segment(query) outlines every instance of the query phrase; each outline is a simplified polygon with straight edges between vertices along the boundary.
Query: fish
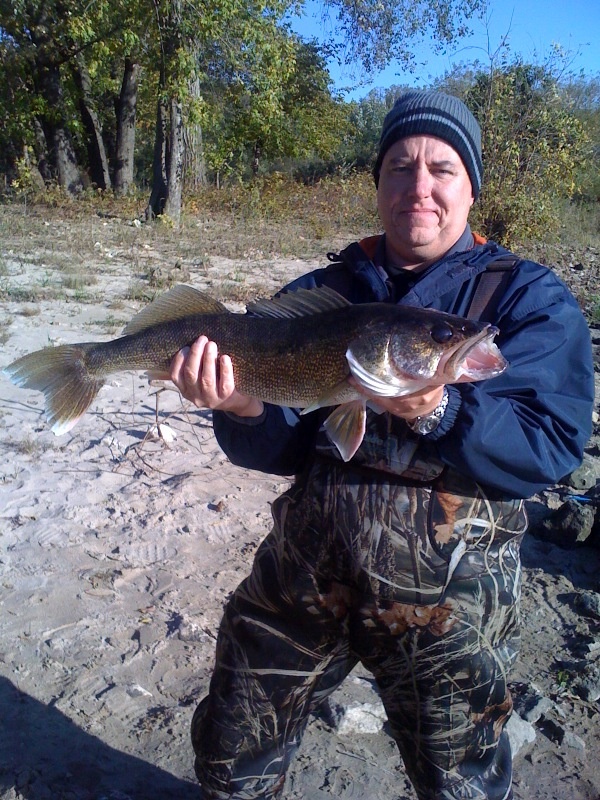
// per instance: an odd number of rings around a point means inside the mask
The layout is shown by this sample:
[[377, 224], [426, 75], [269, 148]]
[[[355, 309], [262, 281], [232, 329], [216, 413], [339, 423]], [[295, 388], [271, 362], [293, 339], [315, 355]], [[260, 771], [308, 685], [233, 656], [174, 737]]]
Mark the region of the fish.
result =
[[487, 379], [499, 375], [508, 365], [494, 340], [499, 331], [495, 326], [434, 310], [378, 302], [355, 305], [328, 287], [283, 292], [274, 298], [256, 300], [246, 306], [246, 313], [232, 313], [221, 302], [191, 286], [181, 284], [155, 299], [128, 323], [119, 338], [104, 342], [84, 342], [41, 349], [17, 359], [2, 370], [16, 386], [44, 392], [46, 418], [56, 436], [68, 433], [88, 410], [110, 373], [132, 370], [146, 370], [150, 376], [167, 375], [173, 355], [203, 334], [218, 344], [219, 352], [230, 355], [237, 390], [274, 405], [302, 409], [301, 414], [336, 405], [324, 425], [344, 460], [349, 460], [360, 446], [365, 429], [367, 399], [363, 390], [376, 397], [398, 397], [428, 386]]

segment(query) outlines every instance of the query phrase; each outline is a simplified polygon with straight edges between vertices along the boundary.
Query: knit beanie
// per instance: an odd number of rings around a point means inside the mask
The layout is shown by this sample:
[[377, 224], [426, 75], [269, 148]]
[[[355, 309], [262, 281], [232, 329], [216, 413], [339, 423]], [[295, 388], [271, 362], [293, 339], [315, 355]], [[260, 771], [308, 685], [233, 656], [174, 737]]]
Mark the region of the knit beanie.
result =
[[464, 103], [456, 97], [435, 91], [409, 91], [399, 97], [384, 119], [377, 160], [374, 169], [375, 184], [378, 185], [382, 161], [388, 149], [397, 141], [405, 137], [422, 134], [436, 136], [451, 145], [461, 157], [471, 181], [474, 199], [480, 194], [483, 169], [481, 151], [481, 131], [478, 122]]

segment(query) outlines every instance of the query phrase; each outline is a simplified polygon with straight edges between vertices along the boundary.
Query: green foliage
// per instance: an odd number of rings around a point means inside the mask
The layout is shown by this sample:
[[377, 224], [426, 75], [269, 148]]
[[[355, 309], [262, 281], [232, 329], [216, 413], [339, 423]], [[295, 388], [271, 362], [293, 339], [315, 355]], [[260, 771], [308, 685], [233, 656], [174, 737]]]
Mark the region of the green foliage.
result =
[[[26, 145], [51, 167], [43, 177], [61, 172], [53, 160], [53, 125], [72, 138], [78, 162], [87, 164], [90, 132], [82, 122], [79, 89], [73, 75], [73, 62], [82, 57], [91, 80], [91, 95], [87, 98], [96, 113], [106, 152], [113, 157], [116, 129], [114, 110], [126, 57], [143, 66], [137, 115], [139, 175], [149, 176], [157, 101], [179, 103], [186, 125], [202, 125], [207, 159], [215, 170], [243, 173], [254, 160], [282, 158], [316, 158], [329, 161], [350, 138], [347, 107], [333, 96], [323, 53], [313, 42], [300, 42], [283, 22], [286, 14], [299, 11], [303, 4], [285, 0], [208, 0], [200, 6], [187, 0], [98, 0], [92, 4], [76, 0], [1, 0], [0, 5], [0, 62], [5, 77], [0, 83], [0, 112], [6, 121], [0, 133], [0, 166], [6, 174], [15, 169]], [[338, 32], [351, 44], [346, 55], [360, 60], [366, 69], [395, 57], [409, 62], [412, 38], [431, 32], [440, 46], [458, 35], [465, 20], [483, 0], [437, 0], [432, 4], [395, 3], [382, 5], [378, 0], [332, 0], [328, 4], [339, 16]], [[168, 151], [170, 133], [167, 129], [165, 144]]]
[[222, 59], [210, 69], [210, 80], [205, 81], [205, 97], [210, 116], [205, 138], [206, 154], [211, 168], [222, 176], [247, 175], [252, 160], [262, 161], [311, 156], [328, 159], [335, 152], [347, 128], [346, 106], [332, 97], [330, 90], [330, 78], [323, 59], [315, 45], [304, 43], [289, 35], [285, 30], [274, 23], [267, 37], [268, 45], [258, 43], [252, 47], [234, 47], [235, 57], [228, 62]]
[[25, 64], [13, 39], [4, 35], [0, 40], [0, 68], [3, 76], [0, 82], [0, 113], [3, 123], [0, 127], [0, 169], [7, 178], [9, 183], [16, 177], [16, 161], [22, 158], [25, 145], [34, 145], [34, 129], [31, 122], [34, 111], [32, 77]]
[[464, 98], [481, 123], [484, 166], [483, 192], [473, 214], [474, 225], [482, 234], [508, 245], [530, 238], [545, 238], [559, 229], [561, 200], [574, 196], [578, 171], [583, 168], [589, 156], [588, 138], [581, 122], [566, 102], [557, 77], [548, 65], [536, 66], [517, 60], [500, 68], [476, 74], [473, 84], [465, 91]]
[[353, 231], [352, 236], [363, 230], [365, 236], [380, 229], [375, 198], [375, 189], [371, 175], [363, 171], [353, 171], [345, 175], [332, 175], [310, 184], [300, 184], [288, 175], [278, 172], [263, 176], [250, 183], [232, 183], [220, 189], [208, 189], [199, 197], [186, 202], [186, 211], [208, 217], [231, 214], [233, 219], [242, 219], [252, 222], [263, 221], [269, 225], [301, 226], [317, 238], [333, 239], [343, 231]]
[[410, 0], [391, 0], [387, 3], [380, 0], [324, 0], [323, 7], [336, 12], [335, 34], [331, 43], [332, 50], [343, 53], [342, 58], [348, 63], [360, 62], [366, 71], [387, 67], [391, 57], [405, 68], [415, 69], [415, 44], [426, 40], [429, 48], [439, 54], [450, 44], [469, 32], [467, 20], [479, 12], [484, 12], [486, 5], [485, 0], [430, 0], [426, 2], [414, 2]]
[[61, 125], [73, 138], [78, 157], [86, 159], [87, 142], [78, 107], [79, 93], [73, 81], [72, 67], [79, 56], [87, 60], [101, 122], [105, 123], [109, 135], [114, 129], [114, 98], [118, 90], [119, 74], [118, 65], [129, 51], [139, 45], [140, 37], [148, 25], [144, 20], [152, 6], [144, 8], [145, 2], [132, 5], [124, 0], [99, 0], [91, 5], [80, 0], [34, 0], [30, 2], [16, 0], [10, 3], [0, 2], [0, 61], [3, 67], [3, 78], [0, 82], [0, 114], [10, 123], [0, 131], [0, 150], [4, 155], [4, 170], [11, 175], [25, 146], [47, 164], [47, 173], [56, 179], [55, 143], [52, 137], [53, 125]]
[[584, 128], [590, 142], [589, 156], [577, 171], [575, 196], [578, 201], [600, 203], [600, 74], [590, 78], [581, 73], [575, 76], [571, 76], [563, 83], [562, 90], [573, 112]]
[[378, 149], [379, 140], [385, 116], [392, 107], [397, 97], [410, 87], [395, 85], [384, 89], [373, 89], [361, 100], [349, 104], [349, 123], [345, 137], [338, 152], [338, 157], [341, 162], [350, 163], [360, 168], [373, 166]]

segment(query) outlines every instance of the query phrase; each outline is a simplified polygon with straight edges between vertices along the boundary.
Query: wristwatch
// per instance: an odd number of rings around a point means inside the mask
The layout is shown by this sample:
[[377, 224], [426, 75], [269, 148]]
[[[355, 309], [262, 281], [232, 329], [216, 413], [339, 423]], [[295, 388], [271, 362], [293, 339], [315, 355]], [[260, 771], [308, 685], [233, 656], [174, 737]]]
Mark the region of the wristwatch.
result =
[[439, 425], [445, 413], [448, 404], [449, 396], [446, 387], [444, 387], [442, 399], [436, 408], [427, 415], [419, 416], [412, 420], [406, 420], [406, 423], [410, 429], [420, 435], [425, 435], [434, 431]]

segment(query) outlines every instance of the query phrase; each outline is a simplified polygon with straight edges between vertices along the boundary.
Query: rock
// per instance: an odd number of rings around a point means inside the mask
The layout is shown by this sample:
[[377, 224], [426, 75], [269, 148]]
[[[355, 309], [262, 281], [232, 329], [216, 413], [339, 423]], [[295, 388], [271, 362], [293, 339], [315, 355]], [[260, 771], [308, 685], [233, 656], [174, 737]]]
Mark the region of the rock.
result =
[[565, 548], [571, 548], [586, 541], [592, 532], [595, 519], [595, 508], [592, 503], [580, 500], [572, 497], [567, 500], [555, 511], [532, 527], [530, 531], [532, 535], [556, 545]]
[[182, 620], [179, 624], [177, 631], [178, 638], [182, 641], [190, 643], [191, 642], [205, 642], [209, 638], [205, 631], [193, 622]]
[[345, 736], [361, 733], [375, 734], [381, 731], [387, 719], [386, 713], [382, 703], [364, 703], [357, 706], [350, 707], [345, 710], [338, 727], [338, 733]]
[[600, 698], [600, 667], [588, 667], [580, 677], [574, 682], [573, 687], [574, 691], [583, 699], [589, 702], [596, 703]]
[[548, 713], [555, 705], [550, 698], [546, 697], [535, 685], [531, 684], [528, 685], [521, 683], [511, 685], [511, 693], [513, 698], [514, 710], [521, 718], [532, 725], [535, 725], [541, 717]]
[[576, 600], [576, 604], [583, 614], [600, 619], [600, 594], [592, 591], [586, 591], [577, 595]]
[[538, 723], [537, 727], [549, 740], [559, 745], [563, 743], [566, 731], [563, 726], [554, 720], [543, 717]]
[[581, 737], [569, 731], [565, 733], [564, 741], [563, 743], [567, 746], [582, 751], [584, 751], [586, 747], [585, 742]]
[[126, 687], [125, 691], [128, 695], [133, 698], [138, 697], [153, 697], [152, 693], [143, 687], [138, 684], [131, 684]]
[[584, 456], [581, 466], [570, 474], [564, 477], [559, 483], [571, 487], [577, 490], [588, 490], [596, 485], [598, 477], [596, 473], [596, 468], [594, 463], [588, 456]]
[[505, 728], [509, 738], [511, 749], [513, 759], [522, 748], [527, 744], [534, 742], [536, 737], [536, 732], [533, 725], [520, 717], [517, 713], [513, 712]]
[[151, 426], [147, 434], [147, 438], [151, 441], [157, 441], [162, 439], [167, 444], [172, 443], [177, 438], [177, 434], [166, 422], [161, 424]]
[[526, 710], [523, 714], [523, 718], [528, 722], [533, 725], [553, 707], [553, 703], [549, 698], [539, 695], [538, 694], [528, 706]]

